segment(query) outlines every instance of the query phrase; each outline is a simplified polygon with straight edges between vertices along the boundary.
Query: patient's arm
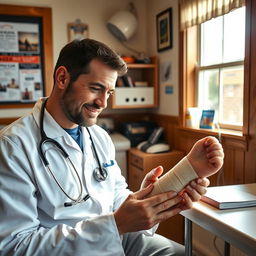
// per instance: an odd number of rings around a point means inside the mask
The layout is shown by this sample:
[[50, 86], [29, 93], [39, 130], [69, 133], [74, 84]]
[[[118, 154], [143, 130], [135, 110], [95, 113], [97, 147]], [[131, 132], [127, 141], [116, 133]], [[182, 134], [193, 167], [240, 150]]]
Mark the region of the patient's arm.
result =
[[[146, 176], [142, 184], [142, 188], [143, 187], [153, 180], [154, 184], [154, 188], [150, 195], [153, 195], [172, 190], [179, 192], [191, 181], [199, 177], [208, 177], [212, 175], [218, 171], [221, 167], [223, 163], [224, 153], [221, 145], [216, 138], [212, 137], [206, 137], [196, 142], [191, 150], [186, 157], [185, 157], [176, 165], [169, 171], [159, 179], [157, 179], [157, 175], [154, 170]], [[162, 174], [160, 172], [159, 176]], [[154, 178], [156, 181], [154, 182]]]

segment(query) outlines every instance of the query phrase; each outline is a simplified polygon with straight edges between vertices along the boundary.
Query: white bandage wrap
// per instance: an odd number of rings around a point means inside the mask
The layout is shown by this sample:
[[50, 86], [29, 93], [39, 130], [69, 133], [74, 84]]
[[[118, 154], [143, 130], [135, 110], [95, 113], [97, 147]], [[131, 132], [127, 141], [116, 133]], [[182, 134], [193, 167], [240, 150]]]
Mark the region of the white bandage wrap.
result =
[[194, 170], [187, 158], [188, 157], [184, 157], [181, 161], [177, 163], [174, 167], [162, 176], [159, 180], [154, 183], [154, 187], [150, 195], [154, 195], [165, 192], [173, 190], [174, 191], [179, 192], [191, 181], [199, 177], [198, 176], [197, 174]]

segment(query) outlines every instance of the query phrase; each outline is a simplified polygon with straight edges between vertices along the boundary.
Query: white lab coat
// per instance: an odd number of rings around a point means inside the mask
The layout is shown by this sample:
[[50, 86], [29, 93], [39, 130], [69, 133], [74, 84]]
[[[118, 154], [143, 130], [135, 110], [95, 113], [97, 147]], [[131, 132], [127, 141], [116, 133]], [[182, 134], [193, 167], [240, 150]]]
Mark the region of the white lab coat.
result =
[[[92, 151], [91, 144], [87, 131], [83, 127], [84, 151], [83, 153], [77, 144], [54, 120], [47, 111], [45, 111], [44, 124], [44, 129], [47, 136], [56, 140], [65, 148], [74, 164], [82, 180], [84, 188], [84, 194], [88, 193], [91, 197], [87, 201], [70, 207], [63, 207], [64, 202], [70, 201], [59, 188], [44, 165], [38, 153], [38, 146], [41, 138], [39, 124], [41, 100], [36, 103], [32, 113], [18, 120], [0, 132], [0, 220], [0, 255], [20, 255], [47, 256], [61, 255], [114, 256], [123, 255], [122, 240], [119, 235], [113, 215], [113, 211], [118, 208], [131, 192], [127, 189], [127, 185], [116, 162], [113, 166], [108, 167], [108, 177], [106, 181], [98, 182], [93, 178], [93, 170], [98, 166]], [[70, 195], [75, 197], [79, 196], [79, 186], [74, 175], [65, 162], [62, 156], [52, 144], [45, 144], [44, 150], [53, 172], [61, 184]], [[101, 163], [110, 163], [111, 160], [115, 160], [115, 151], [113, 143], [107, 133], [96, 124], [89, 128]]]

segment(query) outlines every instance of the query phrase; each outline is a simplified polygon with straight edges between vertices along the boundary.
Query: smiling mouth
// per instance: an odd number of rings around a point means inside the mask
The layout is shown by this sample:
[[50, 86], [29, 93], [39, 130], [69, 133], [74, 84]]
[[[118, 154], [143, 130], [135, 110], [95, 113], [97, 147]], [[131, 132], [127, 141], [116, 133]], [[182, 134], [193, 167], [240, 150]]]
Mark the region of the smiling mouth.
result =
[[86, 108], [87, 113], [88, 113], [93, 116], [97, 116], [101, 111], [100, 112], [100, 108], [90, 105], [84, 105], [85, 110]]

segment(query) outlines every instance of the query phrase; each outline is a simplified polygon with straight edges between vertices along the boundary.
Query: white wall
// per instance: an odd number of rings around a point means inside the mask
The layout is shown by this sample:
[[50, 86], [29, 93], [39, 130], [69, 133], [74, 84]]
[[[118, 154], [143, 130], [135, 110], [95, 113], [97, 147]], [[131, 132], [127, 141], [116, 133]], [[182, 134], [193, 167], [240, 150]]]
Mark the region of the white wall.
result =
[[[160, 106], [155, 112], [160, 114], [178, 116], [178, 52], [178, 0], [133, 0], [138, 14], [139, 26], [137, 32], [129, 41], [129, 46], [137, 50], [146, 52], [148, 56], [159, 55], [160, 73], [161, 75], [161, 64], [170, 61], [171, 63], [171, 78], [167, 83], [160, 82], [159, 95], [160, 93]], [[89, 37], [98, 40], [102, 41], [109, 45], [120, 54], [134, 54], [120, 44], [118, 40], [114, 38], [106, 28], [106, 22], [114, 12], [128, 8], [129, 0], [65, 0], [0, 0], [0, 4], [8, 4], [34, 6], [47, 7], [52, 8], [53, 44], [53, 59], [55, 64], [60, 50], [67, 42], [67, 23], [74, 22], [78, 17], [85, 23], [89, 25]], [[160, 12], [171, 7], [173, 10], [173, 48], [159, 53], [158, 54], [156, 43], [156, 15]], [[0, 117], [17, 117], [27, 113], [31, 109], [0, 109]], [[173, 94], [165, 94], [165, 85], [173, 85]], [[109, 113], [114, 111], [107, 110]]]
[[[160, 67], [159, 74], [161, 77], [161, 72], [163, 72], [161, 65], [167, 62], [171, 62], [171, 79], [166, 82], [161, 82], [161, 79], [159, 84], [160, 88], [159, 90], [160, 96], [160, 105], [157, 113], [161, 114], [174, 116], [178, 116], [179, 112], [179, 101], [178, 103], [179, 95], [179, 83], [178, 64], [179, 58], [178, 54], [179, 52], [179, 48], [178, 13], [178, 0], [148, 0], [146, 8], [147, 8], [147, 15], [148, 31], [147, 35], [148, 47], [148, 51], [150, 55], [158, 55]], [[157, 41], [156, 28], [156, 15], [161, 12], [168, 8], [172, 8], [173, 32], [173, 47], [165, 51], [157, 52]], [[165, 94], [165, 86], [169, 85], [173, 86], [173, 94]]]
[[[52, 8], [53, 45], [53, 59], [55, 64], [60, 50], [67, 42], [67, 23], [74, 22], [78, 17], [83, 22], [89, 25], [89, 37], [104, 42], [109, 45], [120, 54], [134, 54], [121, 45], [119, 41], [110, 34], [106, 27], [106, 21], [110, 18], [112, 14], [119, 10], [128, 9], [128, 4], [130, 0], [84, 0], [8, 0], [0, 0], [1, 4], [25, 5], [29, 6], [48, 7]], [[134, 2], [138, 15], [139, 24], [137, 32], [129, 41], [129, 46], [135, 48], [140, 51], [146, 51], [146, 21], [145, 15], [146, 7], [145, 8], [146, 0], [138, 0]], [[19, 117], [31, 110], [26, 108], [24, 109], [0, 109], [0, 117]]]
[[[102, 0], [29, 0], [0, 0], [1, 4], [25, 5], [29, 6], [48, 7], [52, 8], [53, 38], [54, 62], [55, 62], [61, 49], [67, 42], [67, 22], [74, 22], [78, 17], [85, 23], [89, 25], [89, 37], [98, 40], [102, 41], [109, 45], [121, 54], [131, 54], [131, 52], [122, 46], [117, 39], [114, 38], [106, 28], [106, 21], [110, 18], [112, 14], [119, 10], [128, 9], [128, 4], [131, 0], [108, 0], [110, 1]], [[139, 50], [143, 51], [146, 47], [145, 12], [145, 0], [140, 0], [138, 1], [134, 1], [136, 9], [139, 15], [139, 26], [136, 34], [130, 39], [129, 44], [131, 47], [135, 47]]]

